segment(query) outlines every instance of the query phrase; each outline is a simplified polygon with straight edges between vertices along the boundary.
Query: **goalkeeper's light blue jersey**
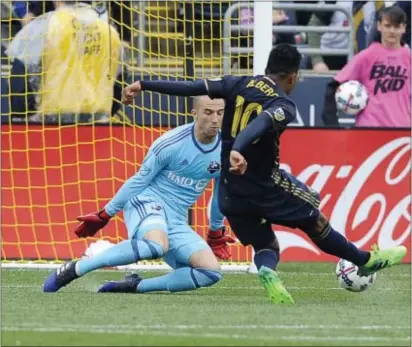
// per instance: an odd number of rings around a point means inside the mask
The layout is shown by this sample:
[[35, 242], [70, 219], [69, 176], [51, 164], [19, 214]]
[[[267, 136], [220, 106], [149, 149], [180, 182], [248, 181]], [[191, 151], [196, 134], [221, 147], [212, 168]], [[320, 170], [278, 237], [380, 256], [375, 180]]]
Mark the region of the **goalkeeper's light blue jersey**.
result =
[[[126, 181], [109, 203], [104, 208], [109, 215], [114, 215], [122, 209], [129, 200], [138, 195], [154, 198], [159, 201], [163, 202], [167, 218], [169, 223], [187, 223], [188, 210], [204, 191], [212, 178], [219, 178], [221, 165], [220, 164], [221, 141], [220, 132], [214, 142], [206, 145], [199, 142], [196, 138], [194, 132], [194, 122], [176, 128], [160, 136], [151, 146], [138, 172]], [[210, 226], [214, 231], [223, 225], [223, 217], [218, 208], [218, 183], [216, 179], [211, 209]]]

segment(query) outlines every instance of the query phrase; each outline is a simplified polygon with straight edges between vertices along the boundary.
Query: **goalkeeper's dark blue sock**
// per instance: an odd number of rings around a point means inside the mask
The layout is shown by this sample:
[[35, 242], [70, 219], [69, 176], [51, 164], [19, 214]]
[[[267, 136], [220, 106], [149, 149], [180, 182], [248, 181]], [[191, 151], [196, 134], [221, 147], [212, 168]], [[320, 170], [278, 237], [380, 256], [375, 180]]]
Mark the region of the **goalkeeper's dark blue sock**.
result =
[[275, 270], [280, 257], [279, 251], [276, 251], [272, 249], [262, 249], [258, 251], [257, 251], [254, 256], [254, 261], [257, 268], [259, 270], [261, 266], [265, 266], [270, 269]]
[[91, 258], [82, 259], [76, 263], [76, 271], [77, 275], [81, 276], [89, 272], [100, 268], [125, 265], [128, 265], [144, 259], [157, 259], [163, 256], [164, 252], [163, 248], [157, 243], [153, 241], [132, 239], [123, 241]]
[[197, 289], [197, 288], [210, 286], [219, 281], [222, 277], [221, 273], [215, 270], [212, 270], [196, 268], [184, 267], [162, 276], [154, 277], [142, 280], [138, 286], [138, 292], [143, 293], [157, 291], [167, 291], [172, 292], [187, 291]]
[[326, 236], [321, 235], [321, 239], [312, 239], [315, 244], [324, 252], [342, 258], [351, 262], [356, 265], [361, 266], [366, 264], [370, 257], [370, 253], [359, 249], [342, 235], [330, 227], [330, 229], [325, 232]]

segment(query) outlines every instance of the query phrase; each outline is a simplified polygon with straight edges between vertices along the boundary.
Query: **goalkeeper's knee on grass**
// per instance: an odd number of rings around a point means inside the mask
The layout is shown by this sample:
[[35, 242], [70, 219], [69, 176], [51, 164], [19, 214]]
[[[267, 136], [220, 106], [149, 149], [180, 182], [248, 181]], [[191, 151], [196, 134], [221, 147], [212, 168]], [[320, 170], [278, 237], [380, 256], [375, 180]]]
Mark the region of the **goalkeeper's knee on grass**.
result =
[[191, 275], [192, 279], [196, 286], [196, 288], [204, 287], [208, 287], [213, 285], [219, 281], [221, 280], [222, 276], [221, 272], [215, 270], [200, 268], [192, 268], [191, 271]]
[[215, 270], [212, 270], [200, 268], [183, 268], [175, 271], [176, 275], [180, 271], [179, 276], [175, 276], [168, 284], [168, 292], [175, 292], [191, 290], [197, 289], [203, 287], [208, 287], [213, 285], [219, 281], [222, 277], [221, 273]]

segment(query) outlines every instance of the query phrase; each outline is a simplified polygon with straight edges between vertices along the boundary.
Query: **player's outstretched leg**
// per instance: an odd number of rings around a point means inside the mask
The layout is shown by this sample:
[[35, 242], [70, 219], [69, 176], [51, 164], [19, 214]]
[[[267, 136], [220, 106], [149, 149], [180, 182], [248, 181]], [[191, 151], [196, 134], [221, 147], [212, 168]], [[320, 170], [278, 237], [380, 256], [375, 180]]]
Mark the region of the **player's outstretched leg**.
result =
[[124, 280], [122, 281], [108, 281], [103, 285], [99, 288], [98, 292], [101, 293], [137, 293], [137, 288], [142, 279], [139, 275], [134, 273], [130, 275], [126, 275]]
[[228, 209], [222, 213], [227, 212], [226, 215], [232, 230], [243, 245], [251, 245], [255, 251], [254, 262], [258, 270], [258, 275], [261, 282], [271, 303], [276, 304], [294, 304], [294, 300], [286, 289], [275, 270], [280, 259], [279, 244], [270, 222], [262, 222], [262, 218], [258, 217], [253, 217], [229, 213], [234, 210], [244, 211], [246, 209], [237, 201], [222, 199], [218, 202], [223, 206], [228, 203]]
[[259, 270], [258, 274], [259, 274], [260, 281], [264, 287], [269, 298], [272, 304], [293, 304], [295, 303], [293, 298], [288, 292], [284, 286], [277, 273], [277, 272], [263, 265]]
[[44, 292], [56, 292], [77, 278], [91, 271], [102, 268], [131, 264], [144, 259], [157, 259], [162, 257], [164, 253], [164, 246], [159, 243], [152, 240], [142, 239], [141, 240], [133, 239], [123, 241], [116, 245], [102, 252], [91, 258], [84, 259], [77, 261], [66, 263], [59, 269], [48, 276], [44, 284]]
[[385, 268], [400, 264], [402, 260], [405, 256], [407, 252], [407, 248], [404, 246], [398, 246], [387, 249], [381, 250], [375, 245], [370, 253], [370, 258], [367, 263], [359, 268], [362, 273], [366, 275], [376, 272]]
[[164, 257], [164, 260], [175, 270], [167, 274], [160, 276], [146, 279], [142, 279], [137, 275], [126, 276], [124, 281], [116, 282], [108, 282], [99, 289], [99, 292], [145, 293], [159, 291], [177, 292], [193, 290], [203, 287], [211, 286], [218, 282], [222, 277], [219, 263], [210, 248], [200, 236], [189, 230], [184, 240], [178, 239], [185, 233], [173, 234], [169, 234], [170, 242], [173, 247]]
[[334, 230], [330, 225], [327, 219], [321, 214], [320, 215], [316, 227], [304, 230], [311, 238], [314, 243], [324, 252], [342, 258], [351, 262], [358, 266], [363, 273], [370, 274], [388, 267], [400, 264], [407, 252], [406, 247], [402, 246], [393, 247], [385, 250], [380, 250], [376, 248], [370, 252], [359, 249], [352, 243], [346, 239], [343, 235]]
[[273, 304], [294, 304], [294, 299], [287, 291], [277, 273], [275, 270], [280, 257], [280, 256], [276, 239], [268, 246], [272, 248], [263, 249], [255, 251], [254, 261], [258, 270], [258, 275], [261, 283], [264, 287], [268, 297]]
[[43, 287], [44, 292], [57, 292], [58, 290], [74, 280], [79, 277], [75, 270], [76, 265], [76, 261], [72, 261], [74, 262], [69, 262], [64, 264], [58, 269], [50, 274], [46, 279], [44, 283], [44, 289]]
[[222, 277], [220, 272], [215, 270], [198, 268], [185, 267], [173, 271], [164, 275], [146, 279], [141, 279], [136, 273], [130, 276], [126, 276], [124, 280], [117, 282], [111, 281], [104, 284], [98, 291], [100, 293], [105, 293], [109, 292], [114, 293], [143, 293], [163, 291], [174, 292], [179, 292], [193, 290], [203, 287], [207, 287], [212, 285], [219, 281]]

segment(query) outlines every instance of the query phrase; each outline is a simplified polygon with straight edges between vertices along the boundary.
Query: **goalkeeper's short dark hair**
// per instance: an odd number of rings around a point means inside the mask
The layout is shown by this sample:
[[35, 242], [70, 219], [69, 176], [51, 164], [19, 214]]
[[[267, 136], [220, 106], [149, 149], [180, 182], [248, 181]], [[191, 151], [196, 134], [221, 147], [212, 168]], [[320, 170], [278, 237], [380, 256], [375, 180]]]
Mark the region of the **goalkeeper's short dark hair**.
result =
[[298, 72], [302, 56], [294, 45], [286, 44], [277, 44], [271, 51], [268, 60], [267, 66], [265, 72], [266, 75], [273, 75], [286, 76], [292, 73], [296, 73]]

